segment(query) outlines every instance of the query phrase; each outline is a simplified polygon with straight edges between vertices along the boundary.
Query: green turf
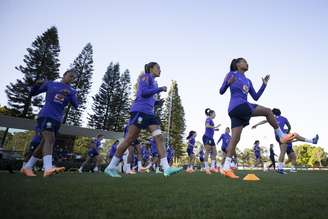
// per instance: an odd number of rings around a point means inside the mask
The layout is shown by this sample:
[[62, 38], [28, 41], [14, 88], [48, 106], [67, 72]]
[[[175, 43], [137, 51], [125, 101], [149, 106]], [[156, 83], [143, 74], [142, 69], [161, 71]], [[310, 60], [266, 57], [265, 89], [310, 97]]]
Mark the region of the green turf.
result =
[[[161, 175], [148, 174], [129, 176], [121, 178], [110, 178], [100, 173], [96, 174], [87, 173], [82, 175], [75, 173], [67, 173], [44, 179], [40, 176], [32, 178], [28, 178], [17, 174], [0, 173], [0, 218], [146, 218], [270, 218], [328, 218], [328, 172], [323, 171], [309, 172], [299, 172], [295, 174], [281, 175], [270, 172], [260, 172], [255, 172], [262, 180], [258, 182], [245, 182], [241, 180], [233, 181], [218, 175], [212, 175], [208, 176], [203, 173], [197, 173], [190, 175], [184, 173], [166, 178]], [[249, 172], [239, 172], [242, 177]]]

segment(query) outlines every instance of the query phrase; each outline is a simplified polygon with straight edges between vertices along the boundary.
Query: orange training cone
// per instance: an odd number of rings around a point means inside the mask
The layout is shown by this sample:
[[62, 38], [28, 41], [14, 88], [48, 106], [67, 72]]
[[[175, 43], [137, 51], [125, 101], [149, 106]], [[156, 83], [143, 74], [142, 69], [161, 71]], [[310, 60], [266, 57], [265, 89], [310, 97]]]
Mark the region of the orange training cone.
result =
[[260, 179], [254, 174], [248, 174], [242, 179], [245, 181], [259, 181]]

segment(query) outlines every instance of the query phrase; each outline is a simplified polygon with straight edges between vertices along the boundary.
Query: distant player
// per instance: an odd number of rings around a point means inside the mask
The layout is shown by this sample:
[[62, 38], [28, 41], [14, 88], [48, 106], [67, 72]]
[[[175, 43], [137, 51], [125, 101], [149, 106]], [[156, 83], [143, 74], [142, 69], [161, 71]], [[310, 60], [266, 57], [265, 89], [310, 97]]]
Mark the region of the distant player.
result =
[[99, 153], [102, 145], [103, 136], [102, 134], [98, 134], [95, 139], [93, 139], [89, 145], [88, 154], [86, 159], [81, 165], [81, 166], [78, 171], [80, 172], [78, 173], [82, 173], [83, 171], [84, 166], [89, 162], [94, 160], [95, 162], [96, 163], [94, 168], [93, 169], [94, 172], [98, 172], [99, 170], [99, 166], [101, 161], [101, 157]]
[[196, 143], [195, 139], [197, 135], [198, 134], [194, 131], [190, 131], [188, 136], [187, 137], [188, 144], [187, 148], [187, 152], [189, 159], [189, 164], [187, 169], [186, 170], [187, 173], [193, 173], [194, 171], [193, 169], [196, 157], [194, 151], [195, 143]]

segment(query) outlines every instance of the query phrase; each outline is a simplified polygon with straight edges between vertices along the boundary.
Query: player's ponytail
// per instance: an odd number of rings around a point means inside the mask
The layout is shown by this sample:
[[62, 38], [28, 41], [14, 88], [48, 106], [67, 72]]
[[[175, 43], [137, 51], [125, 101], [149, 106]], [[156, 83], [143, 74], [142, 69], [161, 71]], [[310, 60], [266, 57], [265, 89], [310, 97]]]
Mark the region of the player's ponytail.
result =
[[213, 112], [214, 114], [214, 110], [212, 110], [209, 108], [208, 107], [205, 111], [205, 115], [208, 116], [210, 116]]
[[189, 140], [196, 132], [194, 131], [190, 131], [188, 137], [185, 139]]

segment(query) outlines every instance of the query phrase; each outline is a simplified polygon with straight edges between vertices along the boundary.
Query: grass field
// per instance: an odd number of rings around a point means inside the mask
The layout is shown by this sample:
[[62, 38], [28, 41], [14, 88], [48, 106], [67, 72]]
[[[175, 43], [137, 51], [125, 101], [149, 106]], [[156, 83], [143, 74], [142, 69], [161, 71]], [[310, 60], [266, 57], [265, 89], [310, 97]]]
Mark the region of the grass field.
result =
[[[328, 218], [328, 171], [299, 172], [295, 174], [279, 175], [272, 172], [265, 172], [257, 171], [256, 173], [262, 180], [258, 182], [233, 181], [218, 175], [212, 175], [208, 176], [203, 173], [197, 173], [190, 175], [184, 173], [166, 178], [161, 175], [148, 174], [129, 176], [122, 178], [111, 178], [99, 173], [94, 174], [86, 173], [81, 175], [76, 173], [67, 173], [45, 179], [41, 177], [27, 178], [17, 174], [0, 173], [0, 187], [1, 191], [0, 218], [132, 218], [258, 218]], [[238, 174], [243, 176], [250, 172], [243, 171]]]

